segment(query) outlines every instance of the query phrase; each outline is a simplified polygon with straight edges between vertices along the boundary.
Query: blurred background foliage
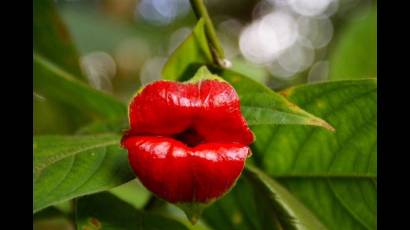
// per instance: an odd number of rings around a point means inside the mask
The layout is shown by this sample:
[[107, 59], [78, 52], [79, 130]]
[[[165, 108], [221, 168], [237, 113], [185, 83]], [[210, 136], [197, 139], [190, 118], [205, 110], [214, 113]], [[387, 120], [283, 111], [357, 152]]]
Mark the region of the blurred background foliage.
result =
[[[370, 78], [376, 78], [376, 32], [377, 2], [369, 0], [209, 0], [205, 1], [228, 59], [233, 63], [232, 69], [248, 76], [276, 90], [299, 84], [332, 80]], [[161, 78], [160, 72], [167, 58], [188, 35], [197, 21], [188, 0], [62, 0], [46, 1], [34, 1], [33, 36], [33, 46], [37, 54], [47, 58], [70, 73], [75, 78], [90, 85], [97, 90], [113, 95], [120, 101], [127, 102], [140, 86]], [[88, 128], [77, 130], [95, 119], [96, 114], [85, 114], [74, 105], [60, 102], [58, 98], [49, 97], [40, 90], [33, 91], [33, 134], [69, 134], [86, 132]], [[181, 211], [161, 201], [149, 199], [149, 192], [134, 180], [111, 191], [115, 195], [132, 206], [172, 216], [186, 222]], [[47, 209], [35, 215], [34, 229], [74, 229], [68, 218], [72, 218], [72, 208], [75, 203], [67, 202]], [[192, 229], [207, 229], [205, 224], [201, 222]], [[137, 190], [140, 199], [135, 200]], [[70, 88], [73, 92], [78, 89]]]

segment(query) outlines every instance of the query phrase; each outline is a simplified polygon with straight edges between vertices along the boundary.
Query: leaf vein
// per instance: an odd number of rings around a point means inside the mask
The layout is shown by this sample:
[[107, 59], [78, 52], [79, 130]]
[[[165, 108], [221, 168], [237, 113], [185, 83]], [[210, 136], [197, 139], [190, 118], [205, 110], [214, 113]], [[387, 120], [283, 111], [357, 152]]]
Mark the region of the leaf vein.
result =
[[327, 180], [327, 183], [330, 188], [330, 189], [334, 196], [336, 201], [342, 206], [345, 210], [354, 220], [365, 228], [371, 230], [371, 228], [361, 221], [360, 217], [356, 216], [348, 206], [334, 189], [331, 181]]

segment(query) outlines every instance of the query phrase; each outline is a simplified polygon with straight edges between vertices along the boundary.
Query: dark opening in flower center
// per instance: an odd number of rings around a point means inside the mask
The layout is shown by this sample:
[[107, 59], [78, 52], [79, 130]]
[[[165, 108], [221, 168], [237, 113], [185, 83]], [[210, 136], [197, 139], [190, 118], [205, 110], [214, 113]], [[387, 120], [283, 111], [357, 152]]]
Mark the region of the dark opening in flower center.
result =
[[191, 128], [188, 129], [181, 133], [174, 135], [174, 138], [182, 142], [188, 146], [191, 147], [193, 147], [200, 144], [204, 142], [204, 138], [197, 133], [195, 129]]

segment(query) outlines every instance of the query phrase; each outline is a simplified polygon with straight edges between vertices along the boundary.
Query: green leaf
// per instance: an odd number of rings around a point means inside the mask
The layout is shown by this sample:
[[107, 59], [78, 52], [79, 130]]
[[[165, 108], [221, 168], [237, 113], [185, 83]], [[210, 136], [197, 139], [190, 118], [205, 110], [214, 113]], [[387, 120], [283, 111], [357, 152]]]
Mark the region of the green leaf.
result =
[[241, 74], [250, 78], [256, 82], [263, 84], [267, 83], [272, 77], [267, 69], [261, 67], [260, 65], [252, 63], [247, 61], [244, 58], [238, 57], [235, 58], [230, 60], [232, 62], [232, 66], [229, 69], [237, 73]]
[[109, 190], [112, 194], [124, 201], [128, 203], [134, 207], [138, 209], [142, 209], [147, 203], [152, 195], [138, 180], [139, 179], [135, 179], [127, 183]]
[[76, 77], [82, 80], [86, 80], [81, 73], [79, 62], [79, 57], [68, 30], [59, 15], [53, 0], [35, 0], [33, 6], [33, 47], [35, 52], [44, 57], [51, 60], [61, 68], [72, 74]]
[[87, 115], [92, 118], [103, 119], [117, 119], [120, 117], [126, 117], [127, 113], [127, 109], [125, 105], [109, 95], [91, 88], [87, 85], [77, 80], [70, 74], [57, 66], [53, 63], [41, 56], [34, 54], [33, 58], [34, 72], [34, 90], [40, 94], [47, 98], [52, 98], [62, 103], [67, 104], [77, 109], [82, 113]]
[[325, 229], [321, 222], [292, 195], [283, 187], [279, 183], [274, 180], [270, 178], [261, 171], [255, 167], [251, 166], [247, 166], [247, 175], [253, 179], [255, 184], [259, 184], [259, 186], [262, 186], [269, 195], [275, 208], [275, 211], [278, 212], [278, 216], [279, 222], [283, 227], [282, 229]]
[[225, 80], [218, 76], [211, 73], [206, 66], [200, 66], [202, 67], [198, 68], [196, 72], [193, 76], [193, 77], [186, 81], [184, 82], [187, 83], [191, 83], [196, 84], [201, 81], [209, 80], [213, 80], [217, 81], [226, 82]]
[[33, 211], [35, 212], [54, 204], [80, 196], [110, 189], [135, 178], [133, 173], [129, 166], [126, 151], [120, 148], [119, 144], [120, 140], [120, 135], [105, 134], [104, 135], [86, 136], [34, 136], [33, 141], [34, 162], [33, 173], [34, 192]]
[[76, 219], [77, 229], [102, 229], [113, 230], [142, 229], [146, 230], [153, 229], [187, 229], [184, 225], [174, 220], [158, 215], [141, 211], [136, 209], [130, 205], [116, 197], [108, 193], [104, 192], [93, 195], [80, 198], [77, 202], [77, 210]]
[[376, 182], [377, 178], [376, 131], [376, 91], [377, 87], [375, 78], [364, 80], [339, 81], [294, 87], [282, 92], [288, 99], [306, 110], [326, 119], [336, 128], [336, 132], [332, 133], [310, 127], [274, 126], [260, 126], [252, 127], [257, 139], [252, 148], [254, 162], [269, 175], [277, 179], [283, 184], [297, 197], [330, 229], [376, 229]]
[[[86, 80], [81, 73], [78, 54], [75, 48], [69, 33], [59, 15], [53, 0], [35, 0], [33, 4], [33, 48], [35, 52], [53, 61], [57, 65], [80, 80], [84, 81]], [[81, 116], [81, 111], [69, 105], [62, 104], [50, 97], [45, 98], [46, 95], [40, 95], [35, 91], [33, 117], [34, 128], [34, 133], [38, 134], [53, 133], [71, 133], [79, 126], [87, 122], [87, 117]]]
[[276, 93], [267, 87], [241, 74], [228, 70], [216, 70], [217, 74], [221, 76], [234, 87], [240, 97], [241, 103], [241, 110], [250, 126], [259, 125], [277, 124], [286, 125], [310, 125], [322, 127], [329, 130], [334, 131], [333, 127], [325, 121], [318, 117], [303, 110], [296, 105], [290, 102], [282, 96]]
[[330, 57], [330, 71], [329, 76], [330, 80], [335, 80], [354, 79], [376, 77], [377, 73], [377, 28], [376, 24], [377, 16], [377, 12], [376, 7], [370, 8], [367, 16], [359, 21], [351, 21], [340, 33], [340, 37], [337, 38], [338, 40]]
[[163, 79], [172, 80], [178, 80], [182, 81], [187, 80], [192, 77], [200, 66], [208, 64], [212, 64], [212, 55], [208, 43], [205, 32], [205, 23], [203, 19], [200, 19], [197, 23], [191, 34], [187, 37], [184, 41], [174, 52], [169, 58], [162, 71], [162, 75]]
[[232, 191], [204, 212], [204, 218], [209, 225], [216, 229], [306, 229], [316, 229], [314, 230], [326, 229], [314, 215], [307, 209], [284, 188], [275, 181], [264, 174], [259, 170], [254, 167], [248, 166]]

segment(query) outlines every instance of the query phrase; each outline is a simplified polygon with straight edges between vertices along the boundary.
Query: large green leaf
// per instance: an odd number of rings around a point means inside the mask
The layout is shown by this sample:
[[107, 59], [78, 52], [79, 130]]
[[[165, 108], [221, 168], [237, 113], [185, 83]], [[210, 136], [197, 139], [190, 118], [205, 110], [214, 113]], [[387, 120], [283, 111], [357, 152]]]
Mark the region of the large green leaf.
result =
[[169, 58], [162, 71], [162, 75], [163, 79], [172, 80], [186, 80], [193, 76], [197, 70], [200, 66], [208, 64], [212, 64], [212, 55], [208, 43], [205, 32], [205, 23], [203, 19], [200, 19], [197, 23], [191, 34], [184, 41], [174, 52]]
[[295, 104], [290, 102], [282, 96], [276, 93], [267, 87], [239, 73], [229, 70], [215, 70], [216, 72], [231, 84], [232, 84], [240, 97], [241, 103], [241, 110], [249, 125], [266, 125], [270, 124], [293, 125], [307, 125], [320, 126], [333, 131], [333, 127], [320, 118], [309, 113], [301, 109]]
[[296, 196], [330, 229], [376, 229], [376, 193], [377, 163], [376, 148], [376, 91], [377, 87], [375, 79], [367, 79], [324, 83], [294, 87], [282, 92], [288, 99], [306, 110], [327, 120], [336, 128], [336, 132], [332, 133], [310, 127], [274, 126], [254, 126], [253, 130], [258, 138], [253, 146], [253, 160], [258, 165], [268, 174], [281, 182]]
[[256, 168], [248, 166], [232, 191], [205, 211], [204, 216], [207, 223], [215, 229], [305, 229], [314, 229], [316, 230], [325, 229], [318, 219], [284, 188], [275, 181]]
[[89, 194], [109, 189], [124, 183], [135, 177], [129, 166], [126, 151], [120, 148], [119, 144], [120, 140], [120, 135], [105, 134], [104, 135], [86, 136], [35, 136], [33, 140], [34, 163], [33, 172], [34, 193], [33, 210], [35, 212], [53, 204], [87, 194]]
[[136, 209], [127, 203], [109, 193], [104, 192], [80, 198], [77, 202], [77, 211], [76, 215], [77, 229], [95, 229], [118, 230], [139, 229], [143, 230], [156, 229], [187, 229], [184, 225], [174, 220], [162, 216], [144, 212]]
[[377, 12], [376, 7], [373, 7], [364, 18], [359, 21], [352, 21], [340, 32], [340, 36], [337, 38], [336, 45], [330, 57], [330, 68], [329, 79], [334, 80], [355, 79], [376, 77], [377, 73], [377, 28], [376, 24], [377, 16], [376, 17]]
[[45, 58], [35, 53], [33, 57], [34, 71], [34, 90], [47, 98], [52, 98], [62, 103], [67, 104], [77, 109], [82, 113], [92, 118], [107, 119], [116, 119], [120, 117], [126, 117], [127, 109], [125, 105], [109, 95], [91, 88], [87, 85], [77, 80], [70, 74], [57, 66]]

